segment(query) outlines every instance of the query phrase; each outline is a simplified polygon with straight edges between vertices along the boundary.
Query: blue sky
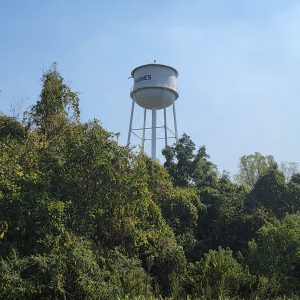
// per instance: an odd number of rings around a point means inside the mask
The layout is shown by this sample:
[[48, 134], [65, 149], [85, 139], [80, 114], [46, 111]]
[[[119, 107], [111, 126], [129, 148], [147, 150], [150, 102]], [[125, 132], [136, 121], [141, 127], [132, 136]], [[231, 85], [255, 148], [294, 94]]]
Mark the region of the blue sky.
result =
[[[197, 146], [206, 145], [208, 152], [221, 171], [224, 169], [236, 173], [239, 156], [256, 152], [274, 155], [278, 161], [292, 161], [300, 163], [300, 126], [299, 122], [300, 106], [300, 1], [267, 0], [157, 1], [132, 0], [114, 1], [74, 1], [68, 0], [28, 1], [0, 1], [0, 111], [10, 114], [11, 106], [19, 106], [24, 110], [37, 100], [41, 86], [40, 79], [43, 70], [47, 70], [53, 62], [57, 62], [59, 70], [74, 91], [80, 92], [82, 121], [100, 119], [104, 128], [121, 134], [119, 140], [122, 145], [126, 143], [131, 103], [129, 92], [132, 83], [128, 78], [133, 68], [156, 60], [161, 63], [171, 65], [179, 70], [178, 85], [181, 94], [177, 104], [178, 129], [180, 134], [184, 132], [190, 135]], [[135, 123], [141, 122], [141, 112], [137, 111]]]

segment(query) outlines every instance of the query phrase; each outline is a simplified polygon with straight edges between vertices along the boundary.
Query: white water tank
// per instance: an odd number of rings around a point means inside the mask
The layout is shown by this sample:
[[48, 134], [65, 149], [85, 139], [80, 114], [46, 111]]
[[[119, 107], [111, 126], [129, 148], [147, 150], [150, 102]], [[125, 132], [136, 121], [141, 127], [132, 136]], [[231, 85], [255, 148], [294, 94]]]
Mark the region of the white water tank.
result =
[[178, 72], [175, 68], [165, 65], [153, 63], [137, 67], [130, 73], [134, 80], [134, 84], [131, 90], [130, 96], [138, 105], [144, 108], [149, 109], [161, 109], [169, 106], [175, 102], [179, 95], [178, 90], [176, 86], [176, 80], [178, 76]]

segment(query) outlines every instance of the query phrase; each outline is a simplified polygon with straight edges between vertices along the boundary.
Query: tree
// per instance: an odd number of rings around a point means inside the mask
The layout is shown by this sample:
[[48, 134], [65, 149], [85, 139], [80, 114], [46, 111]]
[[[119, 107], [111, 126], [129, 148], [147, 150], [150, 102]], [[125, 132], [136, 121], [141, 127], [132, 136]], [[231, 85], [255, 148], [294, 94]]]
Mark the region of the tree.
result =
[[272, 285], [276, 282], [276, 286], [271, 289], [265, 287], [264, 289], [267, 294], [261, 296], [265, 298], [273, 298], [279, 295], [285, 295], [298, 294], [300, 290], [300, 282], [299, 278], [300, 270], [300, 214], [292, 214], [286, 216], [282, 221], [278, 221], [264, 225], [258, 232], [257, 238], [249, 242], [249, 252], [247, 257], [247, 261], [250, 267], [251, 271], [257, 274], [263, 281], [259, 284]]
[[239, 173], [235, 177], [237, 183], [244, 186], [248, 189], [252, 189], [254, 185], [258, 178], [265, 174], [268, 170], [277, 168], [277, 164], [272, 156], [264, 156], [256, 151], [254, 154], [249, 155], [245, 155], [240, 158], [239, 167]]
[[289, 162], [285, 161], [280, 164], [280, 170], [284, 173], [286, 181], [290, 181], [293, 176], [294, 175], [298, 173], [299, 173], [299, 165], [297, 163], [293, 162]]
[[219, 246], [218, 250], [211, 250], [205, 254], [203, 258], [190, 267], [189, 275], [191, 288], [193, 296], [200, 297], [207, 299], [216, 299], [229, 297], [232, 298], [241, 295], [245, 297], [250, 294], [250, 288], [255, 279], [250, 273], [247, 266], [245, 267], [240, 264], [233, 256], [232, 251], [228, 248], [224, 249]]
[[286, 211], [290, 213], [295, 213], [299, 211], [300, 211], [300, 174], [297, 173], [296, 175], [295, 173], [287, 184], [287, 191], [285, 195], [284, 195], [287, 206]]
[[248, 240], [246, 234], [247, 231], [244, 222], [244, 210], [245, 190], [241, 187], [231, 182], [225, 174], [215, 182], [215, 187], [205, 187], [201, 188], [200, 193], [202, 201], [206, 207], [206, 209], [201, 211], [199, 215], [197, 234], [198, 239], [201, 241], [202, 247], [202, 251], [206, 252], [210, 249], [215, 249], [219, 246], [225, 247], [229, 247], [235, 251], [240, 250], [245, 246]]
[[287, 187], [283, 173], [275, 169], [271, 169], [258, 179], [254, 186], [252, 190], [249, 194], [247, 198], [247, 205], [250, 209], [256, 207], [263, 207], [274, 213], [274, 215], [280, 218], [284, 216], [285, 212], [288, 212], [290, 203], [286, 197], [287, 193]]
[[[115, 134], [106, 131], [98, 120], [85, 123], [79, 122], [79, 98], [65, 83], [54, 65], [42, 78], [43, 85], [39, 100], [29, 113], [29, 124], [23, 124], [8, 116], [0, 115], [0, 298], [11, 299], [116, 299], [160, 297], [175, 299], [182, 299], [188, 297], [208, 299], [223, 298], [267, 298], [286, 295], [300, 297], [299, 224], [299, 215], [284, 216], [300, 210], [300, 174], [293, 174], [290, 180], [286, 181], [282, 172], [278, 170], [272, 158], [256, 154], [245, 158], [243, 173], [252, 174], [239, 184], [232, 182], [228, 173], [219, 174], [217, 168], [211, 161], [204, 146], [197, 150], [189, 136], [183, 135], [177, 144], [163, 149], [166, 160], [165, 167], [142, 154], [136, 155], [116, 142]], [[251, 267], [251, 275], [248, 269], [247, 264]]]
[[175, 186], [184, 187], [192, 186], [196, 185], [198, 188], [215, 185], [218, 178], [218, 173], [217, 169], [215, 165], [209, 161], [209, 156], [206, 152], [206, 148], [203, 146], [195, 153], [196, 148], [194, 143], [188, 135], [183, 134], [176, 144], [172, 146], [167, 146], [162, 152], [166, 160], [164, 164], [165, 168], [169, 173], [172, 179]]
[[171, 176], [175, 185], [178, 186], [185, 187], [189, 185], [193, 180], [193, 175], [195, 168], [194, 160], [195, 158], [194, 149], [195, 151], [195, 145], [189, 136], [185, 134], [183, 134], [176, 144], [172, 146], [167, 146], [162, 152], [166, 160], [164, 164], [165, 167]]
[[76, 237], [72, 234], [66, 232], [53, 240], [55, 246], [47, 253], [41, 253], [23, 257], [13, 249], [7, 258], [0, 258], [0, 297], [4, 299], [36, 298], [61, 299], [110, 299], [125, 296], [127, 293], [126, 289], [113, 280], [114, 275], [108, 270], [103, 262], [105, 258], [98, 259], [90, 241], [85, 239]]
[[207, 187], [215, 188], [218, 184], [218, 172], [217, 168], [213, 163], [209, 161], [210, 156], [206, 153], [206, 149], [204, 146], [200, 147], [195, 157], [194, 162], [194, 173], [193, 175], [194, 181], [196, 185], [199, 190], [204, 189]]
[[79, 99], [77, 93], [73, 92], [64, 82], [64, 80], [57, 70], [55, 62], [51, 69], [43, 74], [41, 81], [42, 81], [42, 89], [39, 100], [37, 102], [32, 108], [29, 114], [29, 125], [32, 124], [38, 127], [41, 132], [48, 138], [63, 125], [71, 121], [78, 121], [80, 116], [79, 105]]
[[0, 140], [2, 140], [8, 138], [12, 138], [21, 140], [24, 139], [25, 135], [25, 130], [24, 128], [15, 118], [2, 115], [2, 117], [0, 114]]

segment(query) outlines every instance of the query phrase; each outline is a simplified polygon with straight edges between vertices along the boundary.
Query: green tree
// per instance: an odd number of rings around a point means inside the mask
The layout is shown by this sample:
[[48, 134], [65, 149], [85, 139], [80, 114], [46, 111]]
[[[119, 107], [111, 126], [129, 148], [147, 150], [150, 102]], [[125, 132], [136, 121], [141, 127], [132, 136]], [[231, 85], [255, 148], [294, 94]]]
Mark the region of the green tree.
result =
[[215, 188], [217, 188], [218, 184], [219, 176], [217, 168], [213, 163], [209, 161], [210, 156], [206, 153], [206, 149], [204, 146], [200, 147], [194, 159], [194, 170], [193, 177], [195, 184], [200, 191], [208, 187]]
[[299, 165], [297, 163], [293, 162], [291, 162], [285, 161], [280, 164], [280, 169], [283, 173], [285, 177], [286, 181], [290, 181], [294, 174], [300, 173], [299, 172]]
[[233, 257], [233, 253], [229, 248], [225, 249], [219, 247], [218, 250], [211, 250], [205, 254], [203, 258], [190, 267], [189, 276], [192, 295], [196, 297], [202, 297], [206, 299], [216, 299], [228, 297], [232, 298], [239, 296], [249, 296], [251, 287], [254, 282], [255, 277], [249, 273], [248, 267], [243, 266]]
[[287, 193], [285, 194], [286, 202], [288, 206], [288, 207], [287, 211], [290, 213], [295, 213], [299, 211], [300, 211], [300, 174], [294, 174], [290, 180], [287, 185]]
[[0, 140], [1, 140], [9, 138], [13, 138], [21, 140], [24, 139], [25, 135], [25, 129], [15, 118], [2, 115], [0, 115]]
[[215, 249], [219, 246], [225, 247], [229, 247], [235, 251], [240, 250], [247, 246], [248, 236], [245, 235], [248, 230], [247, 225], [244, 220], [244, 212], [245, 214], [244, 203], [246, 194], [244, 188], [241, 187], [231, 182], [228, 176], [225, 174], [220, 178], [219, 178], [214, 187], [201, 187], [200, 192], [201, 198], [206, 208], [200, 212], [199, 217], [197, 235], [198, 239], [201, 241], [202, 251], [206, 252], [210, 249]]
[[[275, 221], [264, 226], [258, 231], [258, 235], [256, 239], [249, 242], [249, 252], [247, 260], [252, 272], [256, 273], [260, 278], [260, 289], [264, 290], [267, 294], [263, 295], [265, 298], [274, 297], [280, 295], [285, 295], [298, 294], [300, 287], [299, 275], [300, 273], [300, 214], [293, 214], [292, 215], [288, 215], [281, 221]], [[275, 281], [276, 285], [274, 286]]]
[[172, 146], [167, 146], [162, 152], [166, 159], [164, 165], [171, 177], [175, 186], [184, 187], [192, 186], [196, 185], [200, 189], [207, 186], [214, 187], [218, 180], [218, 171], [215, 165], [209, 161], [209, 156], [206, 152], [206, 148], [203, 146], [199, 148], [197, 152], [195, 152], [196, 148], [194, 143], [188, 135], [183, 134], [176, 144]]
[[[286, 181], [273, 159], [257, 154], [245, 158], [243, 171], [249, 171], [253, 176], [234, 183], [226, 172], [220, 175], [203, 146], [197, 150], [189, 136], [183, 135], [177, 144], [163, 149], [166, 160], [165, 167], [144, 155], [135, 155], [126, 147], [119, 146], [113, 134], [103, 129], [100, 122], [96, 120], [86, 123], [79, 123], [79, 96], [68, 87], [54, 65], [42, 78], [42, 90], [38, 101], [28, 113], [28, 123], [21, 123], [10, 117], [0, 115], [0, 299], [118, 299], [160, 297], [180, 299], [190, 296], [211, 299], [219, 297], [242, 298], [256, 297], [265, 298], [281, 295], [299, 296], [298, 244], [297, 235], [298, 215], [284, 217], [286, 213], [294, 213], [300, 209], [300, 176], [296, 174]], [[236, 259], [232, 253], [248, 253], [245, 258], [239, 254]], [[249, 272], [248, 263], [256, 280]], [[250, 291], [255, 289], [254, 295], [250, 295]]]
[[275, 169], [271, 169], [259, 178], [255, 184], [252, 191], [249, 194], [247, 198], [247, 206], [251, 208], [258, 207], [263, 207], [267, 209], [273, 213], [278, 217], [283, 217], [285, 213], [289, 211], [290, 204], [286, 196], [288, 191], [284, 176], [281, 172]]
[[165, 168], [163, 168], [160, 164], [145, 156], [143, 158], [147, 166], [148, 184], [150, 190], [152, 194], [152, 198], [161, 210], [163, 218], [165, 219], [174, 232], [178, 243], [183, 247], [186, 256], [189, 261], [199, 257], [198, 246], [198, 242], [195, 236], [197, 230], [199, 213], [205, 208], [195, 187], [190, 187], [186, 188], [180, 187], [173, 187], [171, 179]]
[[[180, 277], [185, 265], [185, 259], [182, 248], [178, 246], [174, 234], [162, 216], [160, 209], [153, 200], [153, 195], [148, 184], [150, 180], [146, 160], [142, 157], [136, 157], [129, 152], [127, 148], [118, 146], [114, 139], [114, 135], [105, 131], [97, 121], [81, 124], [72, 120], [71, 116], [79, 117], [77, 97], [65, 84], [55, 68], [43, 75], [43, 88], [39, 100], [30, 113], [33, 126], [29, 127], [24, 140], [16, 139], [7, 125], [5, 137], [0, 148], [0, 188], [0, 230], [1, 240], [0, 255], [5, 258], [15, 247], [22, 257], [31, 257], [38, 253], [49, 267], [45, 271], [52, 278], [60, 277], [53, 293], [60, 296], [72, 290], [71, 294], [81, 298], [90, 293], [87, 289], [65, 282], [67, 276], [65, 267], [68, 263], [65, 258], [69, 237], [74, 241], [74, 248], [81, 247], [77, 240], [87, 241], [89, 245], [86, 253], [96, 255], [95, 248], [113, 249], [118, 246], [127, 257], [137, 257], [152, 278], [151, 284], [156, 285], [162, 294], [167, 295], [172, 292], [174, 279]], [[72, 272], [68, 277], [74, 279], [78, 284], [79, 280]], [[50, 270], [62, 270], [59, 274], [53, 273], [53, 277]], [[33, 284], [42, 285], [36, 277]], [[88, 272], [83, 263], [82, 273]], [[92, 280], [98, 281], [101, 286], [101, 277]], [[125, 286], [117, 286], [123, 292]]]
[[249, 155], [245, 155], [240, 158], [239, 167], [239, 173], [234, 177], [239, 184], [244, 185], [248, 189], [252, 189], [258, 178], [265, 174], [268, 170], [277, 168], [277, 164], [274, 159], [272, 155], [264, 156], [256, 151], [254, 154]]
[[189, 136], [185, 134], [184, 133], [177, 143], [172, 146], [167, 146], [162, 152], [166, 160], [164, 164], [165, 167], [171, 176], [173, 180], [175, 185], [183, 187], [188, 186], [193, 180], [193, 174], [195, 169], [195, 165], [194, 161], [195, 157], [194, 151], [195, 149], [195, 145]]
[[7, 258], [0, 258], [0, 296], [4, 299], [18, 299], [22, 298], [29, 299], [45, 297], [53, 299], [57, 298], [62, 299], [110, 299], [127, 294], [121, 285], [116, 285], [112, 279], [112, 275], [105, 267], [103, 263], [104, 257], [100, 262], [96, 257], [95, 252], [90, 241], [76, 237], [72, 234], [66, 232], [53, 240], [53, 247], [50, 252], [23, 257], [19, 255], [13, 250]]
[[79, 108], [79, 99], [77, 93], [73, 92], [68, 85], [64, 83], [64, 80], [57, 70], [55, 62], [51, 69], [43, 74], [41, 81], [42, 81], [42, 89], [39, 100], [37, 102], [32, 108], [29, 114], [29, 125], [32, 124], [38, 127], [41, 132], [48, 138], [54, 134], [62, 126], [68, 122], [74, 121], [78, 122], [80, 113]]

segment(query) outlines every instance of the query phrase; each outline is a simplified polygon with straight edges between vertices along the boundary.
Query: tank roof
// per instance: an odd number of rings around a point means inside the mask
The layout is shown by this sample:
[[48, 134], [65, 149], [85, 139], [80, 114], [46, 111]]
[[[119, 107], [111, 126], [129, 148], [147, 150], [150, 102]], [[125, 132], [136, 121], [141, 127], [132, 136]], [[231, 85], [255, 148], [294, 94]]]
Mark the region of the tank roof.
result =
[[142, 68], [146, 66], [160, 66], [169, 68], [173, 70], [174, 70], [174, 71], [176, 75], [177, 78], [178, 76], [178, 71], [174, 68], [170, 66], [162, 64], [152, 63], [143, 65], [137, 67], [132, 70], [131, 75], [133, 77], [136, 70], [140, 68]]

